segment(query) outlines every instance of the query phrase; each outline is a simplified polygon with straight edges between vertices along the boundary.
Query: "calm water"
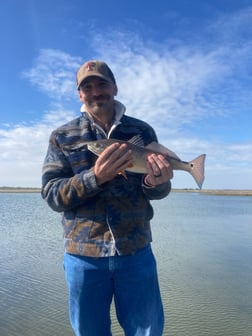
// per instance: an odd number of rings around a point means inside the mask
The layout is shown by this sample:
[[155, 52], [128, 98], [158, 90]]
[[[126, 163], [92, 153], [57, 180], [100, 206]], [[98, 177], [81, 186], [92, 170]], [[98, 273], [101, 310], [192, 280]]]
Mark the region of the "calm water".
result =
[[[158, 263], [160, 283], [165, 309], [166, 323], [164, 336], [252, 336], [252, 197], [212, 196], [184, 193], [172, 193], [167, 199], [153, 203], [157, 215], [152, 223], [153, 233], [153, 248]], [[63, 251], [60, 215], [51, 211], [41, 199], [39, 194], [0, 194], [0, 232], [1, 244], [0, 263], [1, 267], [0, 280], [0, 336], [73, 336], [68, 320], [67, 305], [67, 293], [62, 266], [62, 257]], [[118, 336], [124, 335], [114, 318], [114, 312], [112, 308], [113, 335]]]

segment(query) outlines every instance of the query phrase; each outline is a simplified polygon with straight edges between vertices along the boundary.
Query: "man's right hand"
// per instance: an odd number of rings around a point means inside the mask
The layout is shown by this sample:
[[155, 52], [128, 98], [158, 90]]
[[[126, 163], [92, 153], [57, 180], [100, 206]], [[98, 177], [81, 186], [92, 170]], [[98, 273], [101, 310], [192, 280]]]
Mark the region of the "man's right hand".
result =
[[96, 161], [94, 168], [94, 173], [96, 177], [97, 184], [100, 185], [106, 182], [111, 180], [118, 174], [124, 172], [125, 169], [133, 164], [132, 159], [132, 151], [127, 148], [127, 144], [114, 143], [105, 149]]

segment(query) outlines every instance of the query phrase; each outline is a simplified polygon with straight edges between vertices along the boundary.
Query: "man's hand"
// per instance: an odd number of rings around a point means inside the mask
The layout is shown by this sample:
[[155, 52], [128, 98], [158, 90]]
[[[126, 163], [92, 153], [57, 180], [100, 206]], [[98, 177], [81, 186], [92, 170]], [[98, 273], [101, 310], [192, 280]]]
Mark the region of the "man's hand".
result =
[[114, 143], [105, 149], [96, 161], [94, 168], [94, 173], [96, 177], [97, 184], [100, 185], [106, 182], [111, 180], [119, 173], [124, 171], [128, 167], [132, 165], [132, 154], [131, 150], [127, 149], [127, 145], [125, 144]]
[[147, 157], [147, 174], [145, 178], [145, 181], [147, 185], [154, 186], [164, 183], [173, 178], [173, 171], [169, 162], [165, 159], [163, 155], [160, 155], [152, 154]]

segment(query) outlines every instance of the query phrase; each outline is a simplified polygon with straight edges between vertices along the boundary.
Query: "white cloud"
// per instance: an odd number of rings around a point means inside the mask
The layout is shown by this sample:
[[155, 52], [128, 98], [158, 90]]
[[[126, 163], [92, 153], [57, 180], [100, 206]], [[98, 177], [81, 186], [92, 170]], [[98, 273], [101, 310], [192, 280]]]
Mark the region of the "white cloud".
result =
[[130, 113], [134, 113], [137, 117], [144, 118], [156, 125], [156, 121], [162, 119], [172, 126], [186, 125], [205, 118], [207, 112], [208, 116], [228, 115], [231, 110], [238, 109], [252, 101], [247, 94], [246, 90], [240, 81], [240, 61], [244, 67], [250, 63], [247, 51], [241, 58], [241, 49], [238, 41], [236, 47], [232, 44], [211, 44], [206, 48], [199, 45], [191, 45], [179, 43], [173, 48], [155, 45], [155, 50], [148, 45], [148, 41], [142, 41], [128, 35], [114, 33], [112, 36], [97, 37], [93, 45], [99, 45], [98, 54], [100, 58], [106, 59], [116, 74], [119, 86], [119, 97], [126, 102], [130, 109]]
[[0, 146], [1, 150], [0, 155], [0, 186], [15, 186], [40, 187], [41, 171], [43, 161], [47, 148], [50, 133], [55, 128], [77, 116], [71, 111], [67, 111], [59, 107], [58, 109], [49, 111], [45, 114], [41, 121], [33, 124], [21, 125], [12, 126], [6, 129], [0, 131]]
[[35, 62], [34, 66], [29, 70], [23, 71], [23, 76], [29, 80], [33, 85], [45, 93], [54, 100], [71, 99], [76, 91], [75, 78], [76, 69], [79, 67], [82, 58], [73, 56], [59, 50], [47, 49], [42, 49], [40, 53]]
[[[171, 46], [167, 39], [167, 45], [159, 45], [151, 41], [143, 41], [138, 35], [127, 32], [94, 34], [91, 40], [97, 57], [106, 60], [116, 75], [119, 89], [118, 98], [126, 104], [128, 114], [145, 120], [153, 125], [162, 143], [175, 152], [184, 160], [190, 160], [202, 153], [207, 153], [205, 188], [252, 188], [251, 168], [252, 164], [252, 143], [223, 143], [207, 141], [198, 134], [190, 134], [187, 130], [187, 125], [204, 121], [206, 117], [216, 123], [223, 114], [226, 118], [252, 103], [252, 98], [247, 93], [251, 87], [245, 85], [243, 81], [245, 79], [246, 84], [251, 83], [251, 73], [244, 70], [252, 65], [249, 56], [252, 50], [251, 40], [242, 38], [239, 32], [250, 34], [250, 30], [246, 31], [242, 22], [250, 22], [252, 15], [251, 9], [248, 13], [240, 12], [237, 18], [226, 18], [215, 23], [211, 28], [212, 39], [210, 44], [194, 45], [184, 44], [179, 41]], [[6, 127], [0, 131], [1, 163], [0, 185], [16, 185], [39, 186], [41, 166], [51, 130], [76, 116], [71, 110], [67, 110], [63, 105], [46, 112], [40, 122]], [[40, 52], [31, 69], [25, 71], [23, 75], [36, 87], [50, 97], [53, 104], [76, 100], [75, 71], [83, 61], [80, 56], [73, 56], [59, 50], [45, 49]], [[174, 187], [195, 187], [194, 181], [184, 173], [175, 172]], [[215, 37], [213, 33], [220, 30], [222, 33]]]

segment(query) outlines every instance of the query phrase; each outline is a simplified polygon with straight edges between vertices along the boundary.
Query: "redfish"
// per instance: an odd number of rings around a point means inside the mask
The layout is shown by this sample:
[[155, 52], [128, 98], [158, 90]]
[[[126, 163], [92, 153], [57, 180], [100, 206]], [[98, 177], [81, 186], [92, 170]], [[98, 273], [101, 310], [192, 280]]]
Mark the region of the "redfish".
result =
[[154, 153], [163, 155], [170, 164], [173, 170], [180, 170], [185, 171], [191, 174], [201, 190], [204, 179], [204, 169], [206, 154], [203, 154], [188, 162], [182, 160], [173, 152], [164, 146], [156, 142], [153, 142], [146, 146], [141, 145], [143, 142], [139, 136], [136, 136], [128, 141], [124, 141], [116, 139], [106, 139], [83, 142], [73, 148], [79, 149], [84, 146], [87, 146], [88, 149], [96, 155], [99, 156], [106, 148], [114, 143], [127, 144], [128, 149], [132, 150], [132, 160], [133, 162], [131, 166], [124, 170], [136, 173], [140, 173], [144, 174], [147, 173], [146, 162], [148, 155]]

